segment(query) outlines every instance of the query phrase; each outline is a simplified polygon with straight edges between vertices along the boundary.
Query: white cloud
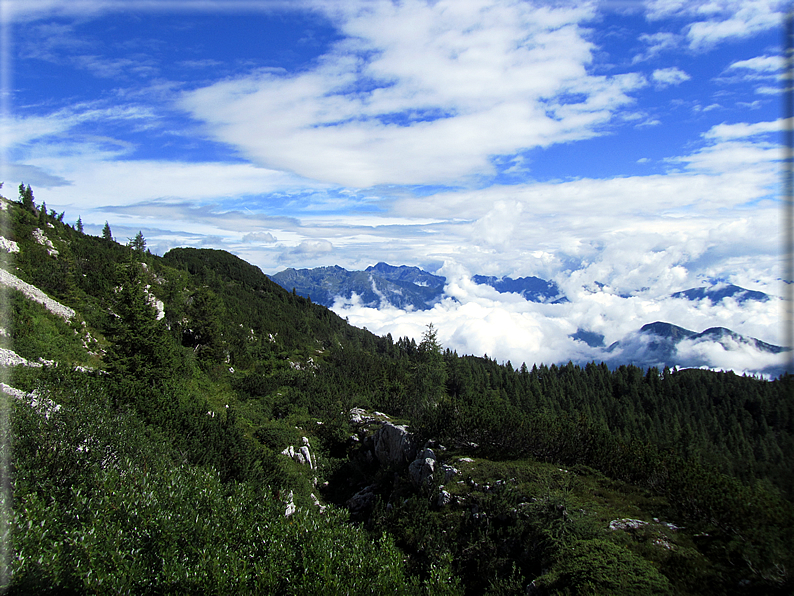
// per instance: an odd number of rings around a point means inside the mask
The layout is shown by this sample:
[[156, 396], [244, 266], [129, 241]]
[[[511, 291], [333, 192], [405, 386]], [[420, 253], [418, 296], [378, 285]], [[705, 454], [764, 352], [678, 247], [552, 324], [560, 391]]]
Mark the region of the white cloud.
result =
[[782, 70], [785, 65], [781, 56], [774, 56], [764, 55], [745, 60], [737, 61], [728, 66], [729, 69], [740, 69], [749, 70], [757, 72], [776, 72]]
[[630, 93], [646, 83], [639, 74], [596, 76], [586, 72], [594, 49], [579, 24], [593, 16], [592, 8], [534, 7], [530, 3], [444, 0], [432, 3], [410, 0], [397, 4], [385, 1], [337, 4], [332, 12], [345, 38], [311, 70], [289, 75], [267, 71], [224, 81], [185, 94], [180, 105], [204, 123], [213, 137], [237, 147], [253, 161], [315, 179], [362, 187], [385, 183], [407, 184], [451, 181], [492, 171], [490, 156], [513, 154], [522, 149], [591, 137], [619, 111], [633, 102]]
[[283, 251], [279, 257], [279, 260], [286, 263], [297, 261], [303, 264], [328, 254], [332, 252], [334, 248], [331, 242], [324, 240], [304, 240], [297, 246], [287, 250]]
[[690, 80], [691, 77], [685, 72], [675, 67], [669, 67], [667, 68], [654, 70], [652, 74], [652, 79], [658, 86], [663, 87], [680, 84], [685, 81]]
[[278, 240], [274, 235], [268, 232], [251, 232], [243, 235], [242, 241], [246, 243], [265, 243], [267, 244], [274, 243]]
[[725, 123], [713, 126], [710, 130], [703, 134], [704, 139], [726, 140], [742, 138], [746, 138], [761, 134], [774, 133], [780, 133], [786, 124], [786, 119], [778, 119], [777, 121], [767, 122], [743, 123], [729, 124]]
[[639, 41], [647, 45], [646, 51], [635, 56], [632, 61], [634, 64], [648, 60], [653, 58], [665, 51], [669, 51], [678, 47], [681, 42], [681, 36], [670, 32], [658, 32], [653, 34], [643, 34], [639, 36]]
[[785, 3], [780, 0], [646, 0], [647, 17], [651, 20], [674, 18], [686, 18], [692, 20], [684, 29], [691, 48], [698, 49], [712, 46], [725, 41], [750, 37], [764, 31], [776, 29], [783, 23]]
[[[729, 300], [714, 306], [664, 297], [624, 297], [601, 291], [572, 296], [573, 302], [552, 305], [528, 302], [513, 294], [500, 294], [491, 288], [474, 284], [465, 269], [448, 263], [441, 272], [447, 276], [446, 298], [430, 310], [411, 312], [393, 308], [375, 309], [362, 307], [357, 299], [336, 301], [333, 310], [354, 324], [381, 335], [391, 333], [394, 338], [409, 336], [418, 340], [427, 325], [432, 322], [443, 345], [460, 353], [485, 354], [500, 361], [510, 360], [514, 364], [581, 362], [608, 359], [613, 355], [570, 338], [580, 328], [604, 335], [605, 347], [618, 340], [628, 340], [624, 351], [636, 350], [642, 338], [634, 335], [642, 325], [656, 321], [666, 321], [698, 332], [717, 325], [772, 342], [777, 341], [779, 302], [775, 300], [741, 305]], [[743, 346], [736, 346], [737, 352], [691, 342], [680, 347], [681, 357], [697, 366], [706, 365], [716, 368], [756, 371], [779, 362], [780, 358], [761, 353]]]

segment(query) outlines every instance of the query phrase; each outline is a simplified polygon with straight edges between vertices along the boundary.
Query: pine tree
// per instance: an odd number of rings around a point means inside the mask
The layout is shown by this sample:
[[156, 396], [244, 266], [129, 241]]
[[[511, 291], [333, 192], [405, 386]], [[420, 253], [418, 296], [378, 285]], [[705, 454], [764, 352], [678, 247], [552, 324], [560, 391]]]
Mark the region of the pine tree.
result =
[[108, 222], [106, 221], [102, 231], [102, 235], [103, 239], [111, 241], [113, 240], [112, 236], [111, 229]]
[[76, 228], [79, 233], [84, 233], [84, 230], [82, 221], [80, 217], [78, 217], [78, 219], [76, 223]]

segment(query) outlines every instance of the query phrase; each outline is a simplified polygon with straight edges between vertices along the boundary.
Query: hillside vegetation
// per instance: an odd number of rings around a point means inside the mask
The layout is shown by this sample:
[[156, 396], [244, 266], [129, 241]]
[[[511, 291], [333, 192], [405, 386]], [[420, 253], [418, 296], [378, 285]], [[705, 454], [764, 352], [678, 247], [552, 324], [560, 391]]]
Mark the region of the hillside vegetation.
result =
[[11, 418], [3, 444], [10, 447], [12, 493], [5, 496], [11, 549], [4, 578], [9, 593], [520, 594], [789, 594], [794, 588], [794, 480], [794, 396], [791, 376], [769, 381], [701, 370], [611, 369], [602, 364], [518, 367], [443, 349], [431, 325], [420, 340], [377, 336], [351, 326], [328, 309], [278, 286], [257, 268], [224, 251], [180, 248], [160, 257], [147, 253], [142, 235], [127, 244], [90, 236], [37, 205], [29, 188], [21, 187], [19, 202], [4, 201], [6, 271], [74, 312], [60, 312], [6, 285], [4, 296], [10, 322], [0, 341], [28, 364], [7, 365], [3, 409]]

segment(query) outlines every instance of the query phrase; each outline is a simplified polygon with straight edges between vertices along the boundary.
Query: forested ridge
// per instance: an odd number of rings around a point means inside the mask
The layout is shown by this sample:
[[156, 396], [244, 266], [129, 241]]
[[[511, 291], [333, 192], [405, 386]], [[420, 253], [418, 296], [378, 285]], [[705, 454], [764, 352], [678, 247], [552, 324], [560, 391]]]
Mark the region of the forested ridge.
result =
[[[46, 360], [47, 365], [8, 367], [5, 383], [29, 395], [3, 398], [11, 419], [4, 445], [11, 445], [10, 554], [5, 589], [10, 593], [254, 593], [633, 594], [789, 594], [794, 588], [794, 480], [794, 394], [790, 375], [771, 381], [703, 370], [609, 369], [605, 364], [517, 366], [444, 350], [431, 326], [420, 339], [381, 337], [351, 326], [331, 311], [273, 283], [259, 269], [224, 251], [180, 248], [159, 257], [146, 251], [143, 235], [119, 244], [107, 225], [102, 238], [90, 236], [36, 202], [29, 187], [21, 186], [19, 200], [4, 202], [4, 238], [19, 247], [3, 268], [78, 313], [68, 321], [11, 289], [4, 290], [10, 324], [0, 343], [29, 361]], [[395, 428], [403, 449], [394, 460], [383, 455], [384, 433]]]

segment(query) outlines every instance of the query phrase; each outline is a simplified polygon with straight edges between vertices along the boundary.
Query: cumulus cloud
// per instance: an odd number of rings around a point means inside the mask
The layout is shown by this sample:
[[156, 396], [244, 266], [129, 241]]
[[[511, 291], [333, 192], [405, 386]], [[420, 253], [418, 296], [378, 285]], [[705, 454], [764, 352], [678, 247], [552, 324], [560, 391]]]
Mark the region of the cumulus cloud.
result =
[[242, 239], [243, 243], [264, 243], [268, 244], [277, 242], [277, 238], [268, 232], [252, 232], [244, 235]]
[[[542, 304], [529, 302], [514, 294], [500, 294], [490, 287], [474, 284], [466, 270], [454, 264], [447, 264], [442, 271], [447, 275], [446, 298], [429, 310], [412, 312], [389, 307], [378, 309], [363, 307], [355, 295], [349, 300], [338, 299], [332, 310], [348, 318], [351, 323], [382, 335], [389, 333], [395, 338], [407, 336], [418, 340], [428, 324], [433, 323], [444, 346], [460, 353], [486, 355], [501, 361], [509, 360], [516, 366], [521, 364], [578, 362], [629, 359], [645, 366], [656, 365], [648, 336], [636, 333], [643, 325], [656, 321], [667, 321], [697, 332], [719, 325], [750, 336], [773, 342], [778, 341], [779, 300], [738, 304], [730, 299], [712, 306], [709, 302], [696, 303], [667, 296], [649, 297], [638, 296], [626, 297], [600, 290], [581, 294], [566, 304]], [[745, 371], [760, 371], [780, 364], [782, 357], [764, 353], [744, 344], [728, 345], [730, 349], [705, 343], [690, 342], [679, 345], [679, 361], [689, 365]], [[579, 329], [604, 335], [605, 348], [595, 348], [572, 338]], [[619, 340], [623, 347], [610, 352], [606, 348]]]
[[407, 184], [444, 182], [492, 172], [491, 155], [512, 155], [520, 150], [591, 137], [619, 111], [634, 102], [631, 93], [646, 83], [637, 72], [600, 77], [587, 72], [594, 48], [585, 36], [580, 24], [593, 17], [593, 7], [537, 6], [522, 2], [492, 2], [487, 0], [391, 3], [386, 0], [366, 3], [350, 2], [331, 4], [330, 14], [345, 37], [312, 68], [294, 75], [262, 70], [185, 93], [180, 105], [204, 123], [215, 138], [239, 148], [252, 161], [308, 177], [358, 187], [387, 183]]
[[333, 247], [332, 243], [326, 240], [304, 240], [295, 247], [282, 252], [279, 257], [279, 261], [288, 263], [297, 261], [301, 263], [305, 263], [310, 262], [314, 259], [324, 256], [333, 251]]
[[677, 85], [692, 78], [687, 73], [675, 67], [667, 67], [669, 68], [657, 69], [652, 74], [652, 80], [660, 87], [666, 87], [672, 85]]

